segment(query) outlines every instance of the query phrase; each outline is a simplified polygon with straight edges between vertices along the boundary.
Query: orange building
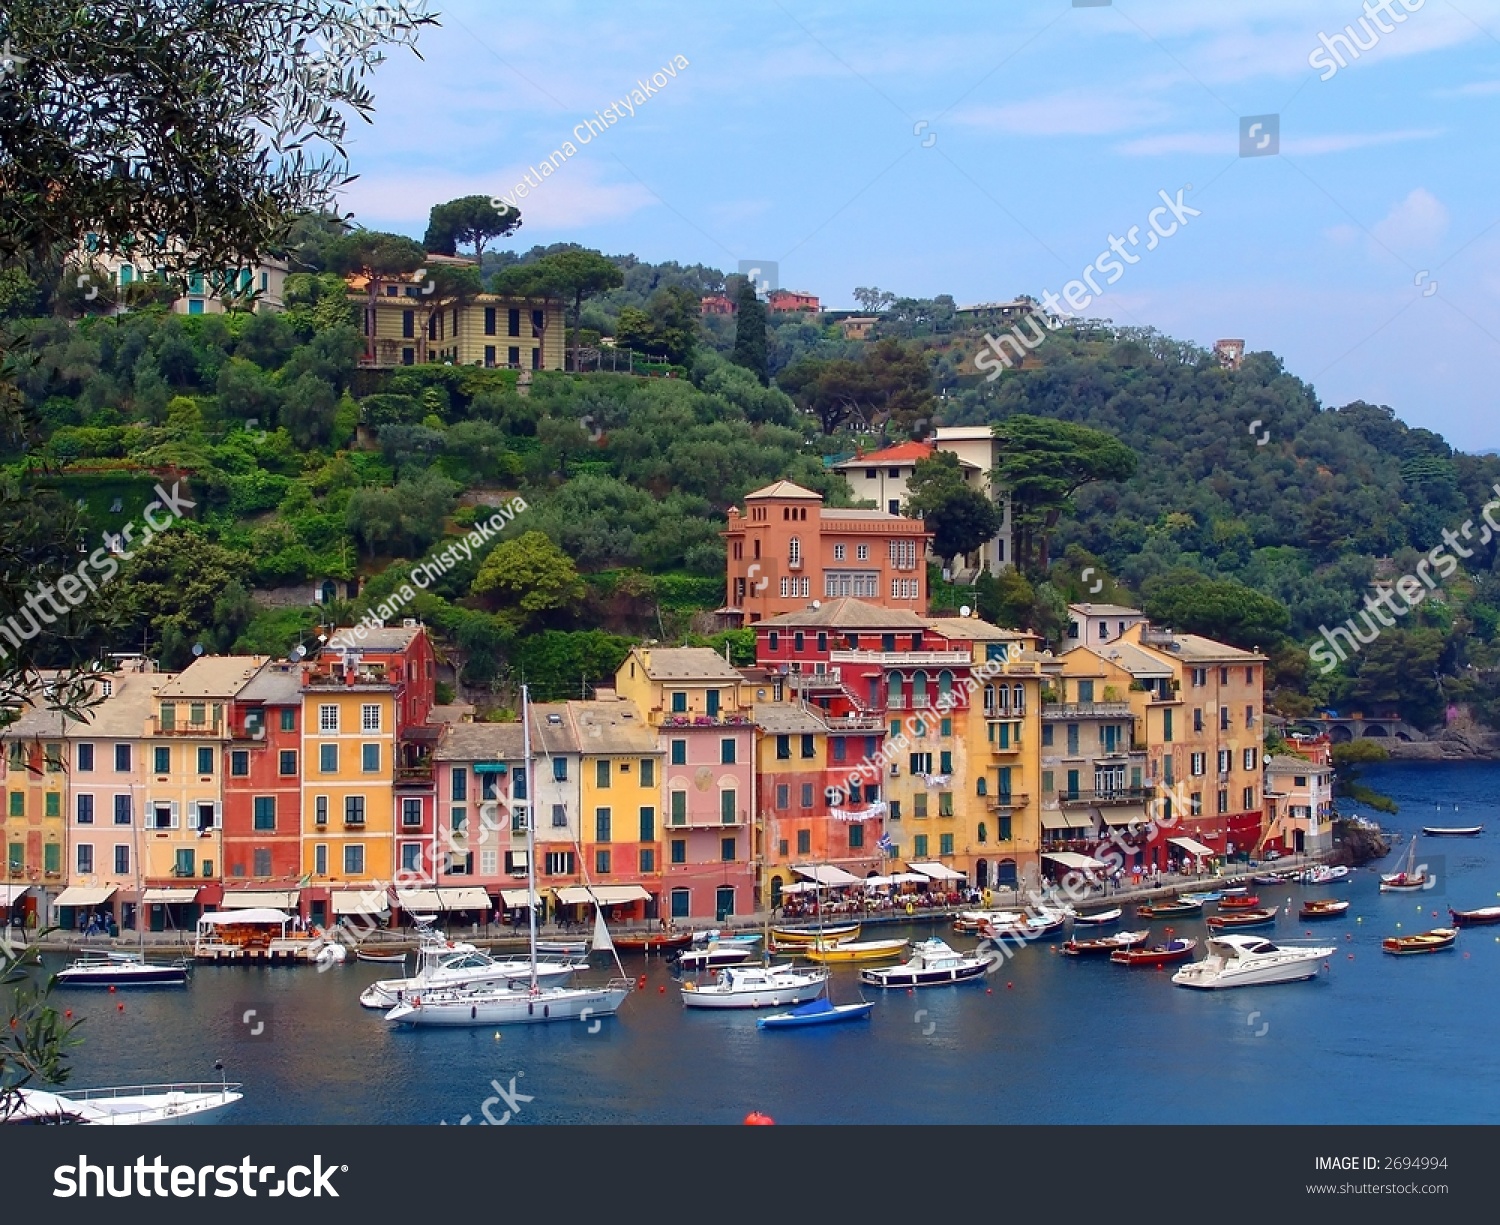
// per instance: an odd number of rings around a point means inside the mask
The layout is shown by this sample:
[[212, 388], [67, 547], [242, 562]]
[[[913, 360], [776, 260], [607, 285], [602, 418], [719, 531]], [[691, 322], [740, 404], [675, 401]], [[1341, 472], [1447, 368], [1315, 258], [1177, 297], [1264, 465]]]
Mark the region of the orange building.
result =
[[792, 312], [796, 311], [818, 313], [821, 308], [818, 296], [805, 292], [780, 289], [768, 291], [766, 303], [769, 312]]
[[931, 536], [922, 522], [876, 510], [860, 510], [825, 507], [822, 495], [787, 481], [781, 481], [745, 496], [745, 512], [731, 506], [727, 518], [727, 606], [720, 612], [748, 624], [807, 607], [813, 600], [853, 597], [881, 607], [923, 614], [927, 606], [926, 551]]

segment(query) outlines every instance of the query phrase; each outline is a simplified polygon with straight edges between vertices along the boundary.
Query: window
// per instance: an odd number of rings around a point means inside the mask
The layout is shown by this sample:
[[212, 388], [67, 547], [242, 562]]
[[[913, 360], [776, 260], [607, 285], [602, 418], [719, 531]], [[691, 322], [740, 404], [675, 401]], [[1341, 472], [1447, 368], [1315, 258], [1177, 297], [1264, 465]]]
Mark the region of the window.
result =
[[[467, 806], [451, 806], [450, 811], [450, 831], [456, 835], [461, 835], [466, 828], [467, 816]], [[524, 816], [524, 810], [517, 809], [512, 814], [512, 830], [525, 831]]]
[[926, 819], [928, 816], [928, 795], [924, 792], [919, 792], [913, 796], [913, 815], [914, 819]]
[[798, 855], [805, 855], [810, 854], [810, 830], [803, 829], [798, 831], [796, 835], [797, 851]]
[[195, 854], [193, 850], [181, 849], [176, 851], [175, 858], [174, 875], [180, 878], [189, 878], [195, 875]]
[[327, 844], [317, 844], [314, 848], [314, 874], [320, 876], [327, 876], [328, 850]]
[[315, 825], [324, 826], [328, 824], [329, 804], [329, 796], [316, 796], [315, 801]]
[[1195, 733], [1202, 732], [1204, 727], [1203, 716], [1203, 712], [1201, 708], [1195, 708], [1193, 712], [1193, 729]]
[[280, 711], [280, 731], [285, 732], [296, 732], [296, 709], [292, 707], [282, 707]]
[[422, 804], [420, 798], [402, 798], [402, 827], [419, 827], [422, 823]]
[[1198, 817], [1202, 815], [1202, 792], [1192, 792], [1189, 798], [1190, 803], [1189, 812], [1190, 816]]
[[[256, 796], [253, 803], [253, 829], [257, 831], [274, 831], [276, 827], [275, 817], [276, 813], [275, 796]], [[269, 873], [256, 872], [256, 875], [268, 875]]]
[[732, 739], [721, 739], [721, 764], [735, 764], [736, 760], [736, 742]]
[[775, 740], [775, 752], [777, 760], [789, 760], [791, 756], [790, 735], [778, 734]]
[[951, 775], [952, 771], [952, 756], [951, 751], [941, 751], [939, 755], [939, 766], [938, 773], [942, 775]]
[[337, 733], [339, 729], [339, 709], [337, 705], [326, 704], [319, 707], [319, 731]]
[[408, 308], [402, 310], [402, 338], [415, 338], [415, 310]]
[[737, 840], [733, 837], [721, 838], [721, 861], [726, 862], [731, 862], [735, 860], [736, 856], [736, 844]]
[[595, 821], [595, 842], [611, 842], [611, 809], [607, 807], [596, 808]]
[[131, 757], [131, 744], [117, 744], [114, 749], [115, 769], [116, 773], [128, 773], [132, 770]]
[[320, 764], [320, 772], [327, 774], [336, 774], [338, 770], [338, 746], [334, 744], [323, 744], [319, 746]]
[[911, 753], [909, 761], [910, 773], [914, 775], [927, 775], [932, 773], [932, 757], [931, 752], [925, 753]]
[[1229, 730], [1230, 726], [1230, 711], [1228, 705], [1221, 705], [1219, 710], [1220, 718], [1219, 722], [1220, 730]]
[[414, 873], [420, 870], [422, 844], [413, 842], [400, 844], [400, 865], [403, 872]]
[[344, 873], [349, 876], [358, 876], [363, 874], [365, 861], [364, 856], [364, 847], [359, 844], [349, 844], [344, 847]]
[[788, 808], [790, 803], [789, 784], [777, 784], [775, 794], [775, 802], [774, 807], [778, 810], [784, 810]]
[[788, 554], [789, 560], [789, 564], [794, 568], [800, 567], [802, 559], [800, 538], [794, 536], [789, 539]]
[[132, 796], [128, 794], [117, 794], [114, 798], [114, 824], [119, 825], [131, 825], [133, 821], [133, 807]]
[[362, 771], [366, 773], [378, 773], [380, 769], [380, 745], [376, 743], [366, 743], [361, 746], [362, 766]]
[[725, 789], [720, 792], [721, 802], [721, 824], [729, 825], [736, 823], [737, 793], [736, 789]]
[[1162, 712], [1163, 718], [1163, 743], [1171, 743], [1173, 739], [1173, 710], [1167, 709]]
[[91, 772], [94, 768], [94, 745], [87, 743], [82, 743], [77, 746], [77, 768], [79, 772]]
[[803, 783], [801, 786], [800, 807], [804, 809], [809, 809], [813, 807], [814, 799], [814, 788], [812, 783]]
[[298, 775], [298, 753], [294, 750], [280, 750], [278, 757], [278, 771], [281, 776], [288, 777]]
[[611, 851], [607, 849], [598, 849], [595, 853], [595, 873], [601, 875], [608, 875], [611, 871]]
[[1220, 789], [1217, 794], [1217, 814], [1224, 814], [1228, 812], [1228, 796], [1229, 794], [1227, 789]]
[[249, 755], [247, 750], [233, 750], [230, 754], [230, 773], [232, 777], [246, 777], [249, 773]]
[[644, 848], [639, 850], [638, 859], [640, 873], [650, 873], [655, 871], [655, 853], [653, 848]]
[[611, 764], [608, 759], [596, 761], [596, 786], [601, 789], [606, 789], [610, 788]]
[[517, 766], [512, 773], [512, 790], [513, 798], [519, 800], [526, 800], [528, 796], [528, 788], [527, 771], [524, 766]]
[[913, 844], [914, 848], [913, 853], [917, 859], [922, 859], [926, 857], [928, 853], [928, 835], [916, 835], [913, 840]]
[[78, 825], [92, 825], [94, 821], [94, 797], [90, 795], [79, 795], [78, 800]]
[[344, 820], [346, 825], [357, 826], [363, 825], [365, 820], [365, 801], [363, 796], [346, 796], [345, 801], [345, 809]]
[[81, 875], [93, 874], [94, 866], [93, 846], [88, 844], [79, 844], [76, 848], [76, 856], [77, 872]]
[[1190, 754], [1190, 774], [1193, 776], [1200, 776], [1204, 774], [1206, 770], [1206, 754], [1199, 752]]
[[568, 775], [568, 765], [566, 757], [553, 757], [553, 775], [555, 781], [567, 781]]
[[865, 561], [869, 559], [869, 548], [868, 544], [858, 544], [856, 547], [856, 560]]
[[687, 792], [680, 790], [675, 790], [670, 793], [670, 823], [677, 826], [686, 825]]
[[674, 889], [671, 893], [671, 917], [676, 918], [688, 918], [691, 910], [691, 892], [687, 889]]
[[467, 787], [468, 775], [467, 770], [461, 767], [457, 767], [452, 770], [450, 798], [455, 801], [463, 801], [467, 799]]
[[130, 874], [131, 847], [126, 844], [116, 844], [114, 848], [114, 869], [116, 874], [122, 876]]
[[679, 691], [671, 693], [671, 709], [673, 713], [686, 713], [687, 709], [687, 693]]
[[156, 747], [153, 751], [153, 772], [159, 775], [171, 773], [170, 747]]
[[686, 839], [671, 839], [669, 846], [669, 854], [670, 862], [674, 864], [684, 864], [686, 860]]
[[1221, 749], [1218, 753], [1218, 769], [1220, 774], [1225, 774], [1229, 772], [1232, 766], [1232, 752], [1228, 749]]
[[61, 792], [47, 791], [44, 798], [44, 815], [48, 817], [61, 817]]
[[381, 706], [377, 704], [361, 704], [361, 732], [379, 732], [381, 728]]
[[157, 802], [152, 805], [150, 827], [156, 829], [170, 829], [176, 827], [177, 807], [176, 802]]
[[846, 545], [842, 544], [835, 544], [833, 550], [834, 561], [842, 561], [846, 560]]
[[1256, 768], [1257, 760], [1257, 750], [1254, 748], [1248, 748], [1243, 751], [1243, 769], [1250, 772]]
[[674, 765], [685, 765], [687, 756], [687, 742], [683, 739], [673, 739], [670, 743], [670, 762]]
[[576, 870], [574, 853], [570, 851], [564, 852], [548, 852], [544, 862], [546, 875], [572, 875]]
[[901, 818], [901, 801], [893, 799], [889, 803], [888, 810], [891, 821], [899, 821]]
[[954, 836], [951, 834], [941, 834], [939, 852], [940, 856], [950, 856], [954, 854]]
[[1206, 685], [1207, 670], [1203, 668], [1193, 668], [1191, 671], [1191, 683], [1192, 687], [1202, 687]]
[[1243, 789], [1242, 798], [1242, 808], [1247, 811], [1255, 809], [1255, 788], [1252, 786], [1248, 786]]
[[567, 828], [568, 822], [566, 809], [565, 805], [555, 802], [552, 806], [552, 826], [554, 829], [561, 828]]
[[493, 336], [497, 334], [497, 308], [490, 306], [484, 307], [484, 319], [483, 326], [485, 336]]
[[198, 747], [197, 752], [197, 774], [202, 775], [211, 775], [214, 771], [214, 764], [215, 750], [210, 747]]

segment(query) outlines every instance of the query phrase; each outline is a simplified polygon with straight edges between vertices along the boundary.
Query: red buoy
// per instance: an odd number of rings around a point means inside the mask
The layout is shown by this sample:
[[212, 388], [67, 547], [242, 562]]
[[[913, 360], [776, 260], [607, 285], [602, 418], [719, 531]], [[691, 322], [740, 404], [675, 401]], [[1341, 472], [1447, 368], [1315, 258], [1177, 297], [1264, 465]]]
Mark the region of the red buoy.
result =
[[123, 1002], [119, 1002], [117, 1005], [117, 1011], [123, 1012], [125, 1007]]
[[774, 1125], [774, 1119], [764, 1113], [758, 1112], [751, 1112], [744, 1118], [744, 1125]]
[[638, 977], [638, 989], [644, 989], [646, 985], [646, 976], [643, 974]]
[[986, 988], [986, 994], [990, 995], [994, 994], [992, 988]]
[[108, 987], [108, 993], [112, 994], [116, 993], [116, 988], [113, 984]]
[[666, 990], [665, 985], [659, 985], [659, 994], [664, 994]]

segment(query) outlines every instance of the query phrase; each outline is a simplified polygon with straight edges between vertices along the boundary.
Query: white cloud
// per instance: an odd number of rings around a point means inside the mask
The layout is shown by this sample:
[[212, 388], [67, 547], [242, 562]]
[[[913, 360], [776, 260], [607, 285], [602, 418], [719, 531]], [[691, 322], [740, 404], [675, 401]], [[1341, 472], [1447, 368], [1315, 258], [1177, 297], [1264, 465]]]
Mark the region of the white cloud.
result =
[[998, 106], [965, 108], [951, 114], [951, 121], [964, 126], [1016, 135], [1043, 136], [1074, 135], [1108, 135], [1132, 130], [1164, 121], [1171, 112], [1164, 103], [1135, 94], [1125, 95], [1100, 91], [1079, 90], [1026, 99]]
[[1392, 208], [1387, 215], [1371, 227], [1371, 233], [1384, 247], [1396, 250], [1405, 249], [1430, 249], [1440, 241], [1448, 229], [1449, 215], [1447, 208], [1430, 192], [1423, 188], [1417, 188]]
[[[1440, 129], [1409, 129], [1385, 132], [1292, 136], [1282, 133], [1281, 151], [1290, 156], [1312, 156], [1409, 141], [1431, 139], [1443, 134]], [[1157, 156], [1180, 153], [1233, 156], [1238, 154], [1238, 132], [1227, 127], [1223, 134], [1197, 133], [1167, 133], [1126, 142], [1116, 147], [1116, 151], [1126, 156]]]

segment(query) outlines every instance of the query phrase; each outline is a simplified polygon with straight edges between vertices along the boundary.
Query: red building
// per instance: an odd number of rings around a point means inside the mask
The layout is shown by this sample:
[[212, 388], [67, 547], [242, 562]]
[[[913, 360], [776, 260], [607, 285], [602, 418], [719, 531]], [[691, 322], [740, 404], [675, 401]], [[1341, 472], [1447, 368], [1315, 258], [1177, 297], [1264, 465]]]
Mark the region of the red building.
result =
[[718, 315], [725, 316], [735, 314], [737, 309], [736, 303], [723, 295], [706, 295], [701, 298], [700, 305], [700, 314], [705, 315]]
[[769, 291], [767, 295], [767, 310], [773, 312], [803, 312], [818, 313], [821, 309], [818, 296], [803, 292], [778, 289]]
[[223, 777], [223, 859], [225, 884], [231, 887], [255, 885], [286, 890], [294, 887], [301, 874], [302, 698], [299, 666], [285, 661], [271, 660], [243, 687], [230, 703], [227, 755]]

